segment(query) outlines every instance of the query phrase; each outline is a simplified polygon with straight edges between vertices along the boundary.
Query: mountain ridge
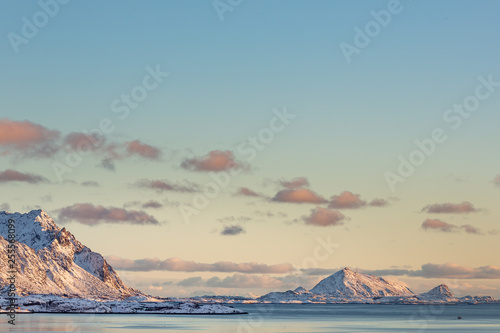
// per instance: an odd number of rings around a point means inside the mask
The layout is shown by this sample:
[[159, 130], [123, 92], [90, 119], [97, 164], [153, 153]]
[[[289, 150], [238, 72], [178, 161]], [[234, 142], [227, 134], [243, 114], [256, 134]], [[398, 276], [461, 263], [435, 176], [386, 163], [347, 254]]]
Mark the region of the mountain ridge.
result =
[[[102, 255], [92, 250], [78, 241], [74, 235], [65, 228], [60, 228], [45, 211], [38, 209], [24, 214], [0, 212], [0, 260], [7, 263], [8, 229], [8, 219], [14, 220], [16, 241], [16, 260], [18, 272], [16, 279], [17, 295], [43, 294], [68, 295], [89, 298], [98, 298], [121, 299], [133, 296], [144, 296], [145, 294], [133, 288], [126, 286]], [[10, 284], [8, 280], [8, 273], [4, 270], [0, 270], [0, 289], [3, 293]]]

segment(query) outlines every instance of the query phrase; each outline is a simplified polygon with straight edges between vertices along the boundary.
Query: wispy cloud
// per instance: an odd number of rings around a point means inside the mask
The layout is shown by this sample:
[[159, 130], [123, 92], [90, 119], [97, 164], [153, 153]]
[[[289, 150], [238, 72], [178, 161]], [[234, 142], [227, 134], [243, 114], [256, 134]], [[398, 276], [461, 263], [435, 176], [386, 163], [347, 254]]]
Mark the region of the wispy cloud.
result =
[[0, 172], [0, 183], [15, 182], [22, 182], [34, 184], [49, 182], [48, 179], [42, 176], [30, 173], [25, 173], [16, 171], [11, 169], [7, 169], [7, 170]]
[[78, 203], [65, 207], [58, 210], [58, 216], [61, 221], [66, 222], [76, 222], [87, 225], [96, 225], [104, 223], [111, 224], [123, 224], [154, 225], [159, 225], [159, 222], [152, 216], [142, 211], [128, 210], [122, 208], [112, 207], [105, 207], [88, 203]]
[[425, 206], [422, 210], [423, 212], [434, 213], [444, 213], [453, 214], [451, 213], [457, 214], [472, 213], [480, 211], [474, 207], [472, 203], [468, 202], [463, 202], [458, 204], [449, 203], [435, 204]]
[[158, 192], [168, 191], [177, 192], [194, 192], [198, 191], [198, 186], [195, 184], [187, 182], [184, 184], [174, 183], [167, 180], [156, 180], [142, 179], [135, 182], [134, 186], [142, 188], [151, 189], [155, 190]]
[[253, 262], [245, 263], [238, 263], [223, 261], [212, 263], [200, 263], [192, 261], [187, 261], [177, 258], [171, 258], [163, 260], [156, 258], [147, 258], [135, 260], [121, 258], [116, 256], [108, 256], [106, 259], [115, 269], [133, 271], [170, 271], [193, 272], [233, 272], [249, 274], [282, 274], [291, 272], [295, 270], [292, 265], [286, 263], [273, 265], [261, 264]]
[[262, 194], [260, 194], [246, 187], [241, 187], [236, 191], [235, 195], [238, 196], [257, 197], [266, 197]]
[[279, 183], [282, 187], [289, 189], [293, 189], [303, 187], [307, 187], [309, 186], [309, 182], [307, 178], [303, 177], [299, 177], [289, 180], [280, 180]]
[[269, 276], [253, 276], [238, 274], [233, 275], [222, 279], [218, 277], [212, 277], [206, 281], [206, 286], [216, 288], [275, 288], [277, 289], [283, 287], [283, 282], [279, 279], [275, 277]]
[[[378, 276], [404, 276], [428, 278], [470, 279], [500, 279], [500, 267], [491, 265], [478, 267], [476, 268], [458, 265], [453, 263], [437, 264], [428, 263], [421, 266], [421, 269], [414, 270], [406, 269], [399, 269], [395, 268], [374, 270], [358, 269], [358, 271], [366, 274], [370, 274]], [[303, 270], [307, 275], [329, 275], [335, 273], [338, 269], [329, 270], [331, 269], [310, 268]]]
[[85, 181], [80, 184], [80, 185], [88, 187], [99, 187], [99, 183], [95, 181]]
[[427, 230], [433, 230], [443, 232], [454, 232], [465, 231], [466, 233], [480, 235], [484, 235], [484, 233], [477, 227], [468, 224], [459, 226], [448, 223], [438, 219], [427, 219], [421, 224], [422, 229]]
[[150, 200], [150, 201], [143, 203], [141, 207], [145, 209], [148, 208], [152, 208], [157, 209], [163, 207], [163, 204], [155, 200]]

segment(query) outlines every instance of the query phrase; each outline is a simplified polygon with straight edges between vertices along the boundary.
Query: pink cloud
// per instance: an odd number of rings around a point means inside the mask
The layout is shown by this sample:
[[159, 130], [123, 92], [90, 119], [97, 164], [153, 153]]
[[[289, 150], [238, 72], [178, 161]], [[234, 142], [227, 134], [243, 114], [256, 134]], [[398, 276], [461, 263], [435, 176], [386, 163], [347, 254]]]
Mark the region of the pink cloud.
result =
[[29, 173], [24, 173], [16, 171], [11, 169], [8, 169], [0, 173], [0, 183], [13, 182], [25, 182], [35, 184], [43, 182], [48, 182], [48, 180], [44, 177], [37, 175]]
[[159, 149], [150, 145], [142, 143], [138, 140], [134, 140], [126, 143], [127, 151], [130, 154], [136, 154], [144, 158], [155, 160], [157, 160], [160, 158], [161, 152]]
[[121, 223], [145, 225], [148, 224], [159, 225], [159, 222], [152, 216], [142, 211], [128, 210], [122, 208], [97, 206], [89, 203], [79, 203], [59, 209], [59, 219], [66, 222], [76, 221], [82, 224], [91, 225], [95, 225], [103, 223]]
[[242, 163], [236, 161], [234, 156], [231, 151], [225, 151], [215, 150], [204, 156], [184, 160], [181, 165], [184, 169], [196, 171], [207, 172], [211, 171], [214, 172], [226, 171], [236, 169], [247, 169]]
[[50, 130], [40, 125], [27, 121], [13, 121], [6, 119], [0, 119], [0, 145], [13, 146], [19, 149], [25, 149], [35, 145], [46, 143], [58, 137], [60, 132]]
[[294, 203], [314, 203], [316, 204], [328, 202], [323, 198], [311, 190], [303, 188], [297, 189], [287, 189], [279, 191], [274, 197], [271, 201]]
[[453, 232], [458, 231], [458, 227], [454, 225], [445, 222], [437, 219], [427, 219], [422, 223], [421, 227], [426, 230], [436, 230], [446, 232]]
[[434, 204], [426, 206], [421, 210], [430, 213], [452, 213], [461, 214], [465, 213], [478, 212], [479, 210], [474, 207], [470, 202], [464, 202], [457, 204], [448, 203], [438, 204]]
[[500, 175], [498, 175], [494, 178], [493, 182], [496, 186], [500, 186]]
[[343, 221], [347, 218], [344, 215], [337, 211], [326, 209], [321, 207], [317, 207], [312, 210], [310, 216], [304, 216], [303, 219], [307, 224], [324, 227], [326, 226], [330, 226], [343, 225]]
[[360, 195], [352, 193], [348, 191], [343, 191], [340, 195], [336, 195], [332, 196], [330, 201], [329, 208], [342, 209], [354, 209], [362, 207], [366, 205], [366, 201], [360, 200]]
[[478, 228], [474, 226], [470, 225], [463, 225], [461, 226], [466, 233], [475, 234], [482, 234], [482, 231]]

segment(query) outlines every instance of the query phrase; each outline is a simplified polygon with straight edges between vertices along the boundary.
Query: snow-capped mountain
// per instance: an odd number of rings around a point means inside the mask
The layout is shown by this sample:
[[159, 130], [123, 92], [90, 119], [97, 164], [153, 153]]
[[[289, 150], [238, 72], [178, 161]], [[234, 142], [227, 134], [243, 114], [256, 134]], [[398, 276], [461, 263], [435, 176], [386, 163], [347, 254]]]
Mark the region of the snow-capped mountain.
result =
[[419, 296], [422, 298], [429, 298], [435, 300], [455, 301], [457, 300], [450, 290], [447, 285], [442, 284], [432, 289], [428, 292], [424, 293]]
[[403, 285], [395, 282], [390, 283], [382, 278], [366, 274], [354, 272], [348, 268], [344, 268], [344, 269], [333, 274], [319, 282], [319, 283], [309, 291], [314, 294], [353, 298], [353, 297], [368, 298], [390, 296], [406, 296], [415, 294], [410, 289]]
[[497, 301], [491, 297], [487, 296], [468, 296], [457, 299], [446, 285], [441, 285], [423, 294], [415, 294], [407, 287], [400, 283], [387, 281], [382, 278], [366, 274], [354, 272], [347, 267], [320, 281], [315, 287], [308, 291], [301, 287], [283, 292], [272, 292], [255, 299], [259, 302], [266, 303], [349, 303], [404, 304], [449, 304], [466, 303], [470, 304], [485, 303], [496, 303]]
[[[118, 299], [145, 294], [124, 284], [113, 269], [100, 254], [93, 251], [81, 243], [67, 229], [58, 227], [46, 212], [42, 210], [34, 210], [25, 214], [0, 212], [0, 259], [1, 263], [7, 263], [8, 229], [8, 220], [12, 218], [15, 222], [16, 250], [16, 262], [17, 266], [16, 285], [18, 295], [42, 294], [69, 295], [90, 298], [105, 298]], [[9, 274], [6, 269], [1, 269], [0, 274], [0, 290], [4, 293], [10, 282], [8, 282]]]

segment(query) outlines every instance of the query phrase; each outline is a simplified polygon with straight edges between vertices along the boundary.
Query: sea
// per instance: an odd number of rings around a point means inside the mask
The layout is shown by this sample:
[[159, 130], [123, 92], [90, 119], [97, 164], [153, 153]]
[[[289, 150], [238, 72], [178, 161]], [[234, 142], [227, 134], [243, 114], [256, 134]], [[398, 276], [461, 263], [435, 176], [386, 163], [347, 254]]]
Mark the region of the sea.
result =
[[0, 331], [25, 332], [193, 332], [224, 332], [249, 333], [272, 332], [377, 332], [391, 333], [398, 332], [471, 332], [500, 332], [500, 303], [498, 304], [458, 305], [388, 305], [330, 304], [236, 304], [231, 306], [249, 312], [245, 315], [173, 315], [137, 314], [16, 314], [15, 326], [8, 324], [6, 315], [0, 323]]

